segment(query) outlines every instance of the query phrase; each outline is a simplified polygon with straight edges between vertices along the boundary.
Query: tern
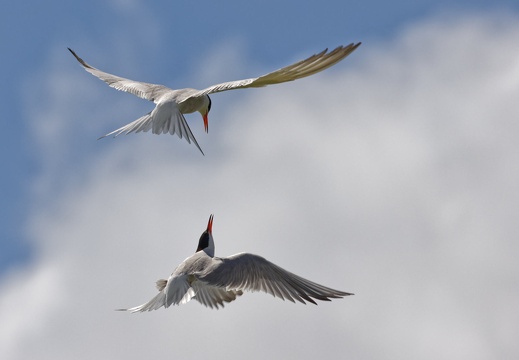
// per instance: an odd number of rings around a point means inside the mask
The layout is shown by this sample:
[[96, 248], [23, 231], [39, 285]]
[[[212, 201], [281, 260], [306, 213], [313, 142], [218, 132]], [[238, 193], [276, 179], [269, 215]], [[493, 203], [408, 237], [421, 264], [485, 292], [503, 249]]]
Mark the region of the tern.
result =
[[112, 135], [115, 137], [121, 134], [144, 132], [151, 130], [153, 134], [160, 134], [164, 133], [176, 134], [181, 138], [185, 138], [188, 143], [194, 142], [203, 155], [203, 152], [186, 121], [184, 114], [192, 113], [198, 111], [202, 115], [205, 131], [208, 132], [208, 114], [211, 108], [211, 101], [209, 94], [236, 89], [259, 87], [292, 81], [315, 74], [332, 66], [342, 60], [354, 51], [361, 43], [340, 46], [329, 52], [327, 49], [306, 59], [259, 77], [221, 83], [199, 90], [189, 88], [174, 90], [162, 85], [136, 81], [124, 78], [104, 72], [88, 64], [72, 50], [67, 48], [87, 71], [105, 82], [110, 86], [118, 90], [128, 92], [141, 98], [154, 102], [156, 106], [151, 112], [128, 124], [101, 137], [102, 138]]
[[304, 304], [308, 302], [316, 304], [315, 300], [329, 301], [333, 298], [341, 298], [354, 294], [329, 288], [298, 276], [272, 263], [260, 256], [248, 253], [240, 253], [227, 257], [222, 258], [214, 256], [215, 248], [212, 233], [213, 215], [211, 215], [206, 229], [201, 235], [195, 254], [187, 258], [178, 266], [167, 280], [161, 279], [155, 283], [159, 293], [148, 302], [136, 307], [118, 310], [134, 313], [155, 310], [163, 307], [167, 308], [172, 305], [184, 304], [193, 299], [210, 308], [224, 307], [224, 302], [232, 302], [245, 291], [262, 291], [282, 299], [287, 299], [292, 302], [298, 301]]

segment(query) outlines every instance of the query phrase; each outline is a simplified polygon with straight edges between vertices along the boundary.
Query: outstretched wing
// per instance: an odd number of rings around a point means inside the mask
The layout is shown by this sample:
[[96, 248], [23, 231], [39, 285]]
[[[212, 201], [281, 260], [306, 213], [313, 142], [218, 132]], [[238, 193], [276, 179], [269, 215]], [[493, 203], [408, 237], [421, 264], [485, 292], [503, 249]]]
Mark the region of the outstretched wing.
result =
[[104, 72], [89, 65], [72, 50], [69, 47], [68, 49], [85, 69], [87, 71], [105, 82], [110, 86], [118, 90], [130, 93], [139, 97], [150, 101], [154, 101], [166, 92], [172, 91], [171, 89], [162, 85], [146, 83], [132, 80], [120, 77]]
[[259, 77], [241, 80], [227, 82], [215, 85], [191, 94], [190, 97], [196, 97], [229, 90], [254, 87], [261, 87], [269, 85], [292, 81], [312, 75], [324, 70], [332, 66], [342, 60], [354, 51], [362, 43], [352, 44], [345, 46], [340, 46], [329, 52], [327, 49], [306, 59]]
[[197, 275], [197, 279], [215, 287], [220, 287], [228, 290], [239, 290], [262, 291], [283, 299], [287, 299], [293, 302], [296, 300], [302, 303], [306, 301], [316, 304], [313, 299], [319, 300], [328, 301], [332, 298], [340, 298], [353, 294], [332, 289], [308, 280], [283, 269], [260, 256], [246, 253], [241, 253], [225, 258], [214, 258], [213, 264], [202, 273]]

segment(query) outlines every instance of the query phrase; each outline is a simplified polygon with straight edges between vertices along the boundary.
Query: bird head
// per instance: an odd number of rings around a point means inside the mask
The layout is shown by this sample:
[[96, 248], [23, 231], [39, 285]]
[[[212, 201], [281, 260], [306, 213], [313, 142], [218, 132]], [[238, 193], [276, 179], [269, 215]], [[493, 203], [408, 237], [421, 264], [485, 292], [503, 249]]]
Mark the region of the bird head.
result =
[[215, 248], [212, 234], [212, 230], [213, 216], [211, 213], [208, 223], [207, 228], [202, 234], [199, 240], [199, 243], [196, 252], [203, 251], [210, 257], [214, 257]]
[[204, 127], [207, 134], [208, 131], [208, 114], [210, 111], [212, 102], [211, 101], [210, 97], [207, 95], [204, 97], [204, 101], [202, 106], [199, 111], [201, 114], [203, 118], [204, 122]]

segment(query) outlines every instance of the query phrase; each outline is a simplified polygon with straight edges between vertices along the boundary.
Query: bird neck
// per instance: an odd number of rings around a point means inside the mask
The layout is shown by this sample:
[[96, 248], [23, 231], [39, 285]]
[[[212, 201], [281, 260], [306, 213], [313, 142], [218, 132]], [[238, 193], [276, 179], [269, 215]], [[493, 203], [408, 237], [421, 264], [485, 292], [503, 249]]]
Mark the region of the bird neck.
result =
[[215, 247], [214, 242], [212, 236], [209, 236], [207, 247], [202, 250], [209, 256], [212, 257], [214, 257], [215, 251]]
[[208, 256], [213, 257], [215, 252], [215, 247], [213, 239], [211, 234], [206, 231], [202, 235], [199, 240], [199, 243], [196, 252], [200, 251], [204, 251]]
[[208, 256], [213, 257], [214, 257], [215, 252], [214, 245], [211, 247], [209, 247], [203, 250]]

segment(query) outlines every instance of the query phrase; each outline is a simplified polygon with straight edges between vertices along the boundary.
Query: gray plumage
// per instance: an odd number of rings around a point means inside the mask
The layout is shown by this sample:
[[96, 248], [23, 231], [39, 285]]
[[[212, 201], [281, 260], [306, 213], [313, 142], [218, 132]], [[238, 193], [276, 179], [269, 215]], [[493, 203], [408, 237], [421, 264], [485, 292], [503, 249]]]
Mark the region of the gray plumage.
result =
[[184, 304], [193, 299], [208, 307], [217, 309], [225, 303], [233, 301], [245, 291], [262, 291], [282, 299], [286, 299], [292, 302], [298, 301], [304, 304], [308, 302], [316, 304], [315, 300], [329, 301], [334, 298], [341, 298], [353, 294], [324, 286], [298, 276], [272, 263], [260, 256], [247, 253], [241, 253], [224, 258], [214, 256], [214, 241], [212, 235], [212, 214], [207, 229], [200, 238], [196, 253], [182, 262], [175, 270], [167, 280], [162, 279], [157, 281], [158, 294], [148, 302], [139, 306], [123, 310], [133, 312], [141, 312], [155, 310], [161, 307]]
[[207, 117], [211, 107], [211, 101], [209, 94], [230, 90], [257, 87], [263, 87], [269, 85], [292, 81], [312, 75], [334, 65], [352, 53], [362, 43], [352, 44], [345, 46], [340, 46], [329, 52], [327, 49], [306, 59], [259, 77], [221, 83], [199, 90], [189, 88], [174, 90], [162, 85], [135, 81], [104, 72], [88, 64], [69, 48], [69, 50], [83, 67], [87, 71], [105, 82], [110, 86], [118, 90], [127, 92], [146, 100], [152, 101], [157, 105], [151, 112], [128, 124], [101, 137], [124, 134], [152, 131], [153, 134], [176, 134], [181, 138], [185, 138], [188, 143], [193, 142], [203, 154], [201, 149], [183, 115], [197, 111], [200, 112], [204, 120], [205, 131], [208, 132], [208, 121]]

